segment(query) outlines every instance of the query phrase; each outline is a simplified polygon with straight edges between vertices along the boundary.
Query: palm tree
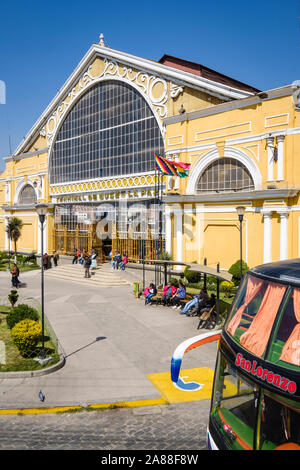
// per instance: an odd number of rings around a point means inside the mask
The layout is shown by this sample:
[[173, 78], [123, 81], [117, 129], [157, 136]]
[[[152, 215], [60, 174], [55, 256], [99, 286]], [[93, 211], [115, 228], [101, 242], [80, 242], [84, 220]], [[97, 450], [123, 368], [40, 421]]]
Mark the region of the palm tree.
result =
[[7, 233], [9, 238], [14, 241], [15, 251], [15, 261], [16, 263], [17, 247], [17, 242], [21, 235], [21, 230], [23, 226], [23, 224], [22, 220], [16, 217], [11, 217], [8, 221], [6, 229], [6, 233]]

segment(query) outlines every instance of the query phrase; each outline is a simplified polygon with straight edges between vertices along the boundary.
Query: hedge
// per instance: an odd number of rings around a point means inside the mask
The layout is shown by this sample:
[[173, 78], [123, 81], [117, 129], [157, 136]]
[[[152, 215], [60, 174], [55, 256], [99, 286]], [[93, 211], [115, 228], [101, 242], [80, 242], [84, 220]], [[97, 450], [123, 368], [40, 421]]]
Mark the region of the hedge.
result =
[[36, 309], [33, 308], [25, 304], [19, 304], [19, 305], [13, 308], [7, 316], [6, 319], [7, 324], [9, 329], [11, 329], [19, 322], [25, 319], [30, 319], [36, 321], [40, 320], [39, 319], [39, 315]]

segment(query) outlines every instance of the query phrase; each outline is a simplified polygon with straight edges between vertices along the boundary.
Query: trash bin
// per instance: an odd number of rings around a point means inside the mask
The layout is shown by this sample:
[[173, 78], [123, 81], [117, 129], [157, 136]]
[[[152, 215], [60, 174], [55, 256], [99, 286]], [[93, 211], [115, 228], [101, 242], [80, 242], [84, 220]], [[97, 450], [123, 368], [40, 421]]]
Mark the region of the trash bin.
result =
[[138, 298], [139, 296], [139, 290], [140, 282], [134, 282], [133, 285], [133, 289], [135, 297]]

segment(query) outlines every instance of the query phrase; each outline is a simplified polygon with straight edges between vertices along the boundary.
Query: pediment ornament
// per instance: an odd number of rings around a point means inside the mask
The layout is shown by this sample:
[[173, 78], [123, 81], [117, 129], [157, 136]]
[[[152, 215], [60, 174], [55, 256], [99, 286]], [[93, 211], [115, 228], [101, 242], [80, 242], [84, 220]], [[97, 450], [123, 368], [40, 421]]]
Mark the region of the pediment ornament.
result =
[[60, 103], [48, 119], [40, 134], [46, 135], [48, 145], [50, 145], [59, 126], [65, 115], [76, 99], [88, 88], [93, 84], [104, 79], [113, 79], [125, 81], [138, 89], [151, 105], [154, 111], [161, 120], [168, 115], [167, 102], [169, 98], [175, 99], [183, 91], [184, 87], [167, 81], [162, 77], [151, 74], [144, 70], [138, 71], [112, 60], [104, 59], [105, 65], [104, 70], [96, 76], [92, 74], [93, 64], [91, 64], [83, 74], [77, 83]]

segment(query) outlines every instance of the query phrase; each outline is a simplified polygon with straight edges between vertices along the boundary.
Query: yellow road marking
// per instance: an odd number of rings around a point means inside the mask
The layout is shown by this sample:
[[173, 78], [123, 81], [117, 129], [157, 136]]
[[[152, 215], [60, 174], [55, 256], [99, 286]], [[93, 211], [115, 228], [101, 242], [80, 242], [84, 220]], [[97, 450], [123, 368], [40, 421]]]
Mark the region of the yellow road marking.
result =
[[170, 403], [176, 403], [194, 401], [206, 399], [210, 399], [212, 394], [214, 371], [206, 367], [182, 370], [181, 369], [180, 376], [185, 382], [192, 381], [203, 385], [202, 389], [195, 391], [183, 391], [176, 388], [173, 382], [172, 383], [170, 372], [151, 374], [147, 375], [148, 378], [154, 386], [158, 389], [162, 396]]

